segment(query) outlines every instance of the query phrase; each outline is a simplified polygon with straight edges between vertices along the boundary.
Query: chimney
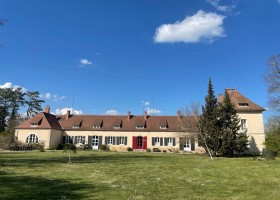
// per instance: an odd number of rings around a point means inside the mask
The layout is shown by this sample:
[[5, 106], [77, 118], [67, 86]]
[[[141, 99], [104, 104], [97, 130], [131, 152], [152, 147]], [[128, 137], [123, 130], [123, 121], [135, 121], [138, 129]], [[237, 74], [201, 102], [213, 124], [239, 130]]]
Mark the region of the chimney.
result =
[[220, 104], [223, 100], [223, 94], [219, 94], [218, 101]]
[[131, 112], [129, 111], [128, 110], [127, 121], [130, 121], [131, 116]]
[[181, 120], [181, 112], [179, 110], [177, 113], [178, 120]]
[[50, 106], [48, 104], [45, 108], [45, 113], [50, 113]]
[[233, 93], [233, 91], [237, 91], [236, 87], [235, 89], [234, 87], [232, 90]]
[[225, 91], [226, 92], [229, 94], [230, 94], [231, 90], [228, 88], [226, 88]]
[[69, 110], [67, 110], [66, 117], [67, 120], [68, 118], [69, 120], [70, 116], [71, 111]]
[[144, 114], [144, 120], [148, 119], [147, 118], [147, 111], [145, 111]]

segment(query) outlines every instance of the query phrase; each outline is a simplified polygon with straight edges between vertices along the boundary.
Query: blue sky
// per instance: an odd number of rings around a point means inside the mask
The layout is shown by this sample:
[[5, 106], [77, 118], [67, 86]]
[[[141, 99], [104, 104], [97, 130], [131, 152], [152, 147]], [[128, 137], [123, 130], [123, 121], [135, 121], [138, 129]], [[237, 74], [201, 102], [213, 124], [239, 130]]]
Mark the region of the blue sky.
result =
[[194, 101], [204, 104], [204, 98], [207, 93], [207, 87], [209, 76], [213, 81], [215, 94], [223, 93], [226, 87], [236, 88], [243, 94], [259, 105], [267, 108], [267, 98], [266, 87], [263, 77], [267, 67], [267, 59], [271, 56], [279, 53], [280, 36], [280, 1], [274, 0], [122, 0], [115, 1], [111, 0], [56, 0], [0, 0], [0, 18], [8, 18], [6, 25], [0, 28], [0, 43], [6, 47], [0, 48], [1, 72], [0, 87], [13, 87], [20, 86], [32, 91], [39, 91], [46, 102], [43, 106], [50, 105], [52, 112], [60, 113], [71, 107], [76, 113], [91, 114], [125, 114], [130, 111], [134, 114], [142, 114], [144, 109], [151, 113], [162, 115], [175, 115], [178, 110]]

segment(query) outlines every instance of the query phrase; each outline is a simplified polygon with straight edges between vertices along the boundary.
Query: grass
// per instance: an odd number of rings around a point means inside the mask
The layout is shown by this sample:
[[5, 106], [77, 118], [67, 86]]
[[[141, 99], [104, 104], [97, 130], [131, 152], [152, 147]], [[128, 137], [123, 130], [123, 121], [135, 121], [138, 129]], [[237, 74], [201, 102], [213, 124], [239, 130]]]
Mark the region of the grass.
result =
[[257, 161], [252, 158], [216, 158], [213, 162], [203, 155], [191, 155], [177, 154], [133, 152], [124, 153], [108, 152], [98, 152], [92, 151], [86, 152], [80, 151], [75, 155], [72, 156], [72, 164], [68, 164], [68, 157], [60, 151], [52, 152], [14, 152], [0, 153], [0, 199], [27, 199], [31, 200], [48, 199], [52, 200], [61, 199], [108, 199], [112, 200], [135, 199], [176, 199], [180, 200], [187, 199], [278, 199], [280, 195], [280, 160], [268, 161]]

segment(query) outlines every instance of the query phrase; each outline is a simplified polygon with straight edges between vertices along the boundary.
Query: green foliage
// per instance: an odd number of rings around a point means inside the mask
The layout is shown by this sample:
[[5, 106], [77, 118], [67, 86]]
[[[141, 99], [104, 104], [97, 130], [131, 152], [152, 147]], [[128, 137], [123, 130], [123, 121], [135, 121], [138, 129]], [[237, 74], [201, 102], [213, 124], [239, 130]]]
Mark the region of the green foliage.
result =
[[41, 103], [43, 103], [46, 101], [38, 99], [40, 98], [40, 93], [37, 91], [34, 92], [30, 91], [26, 91], [28, 92], [24, 95], [26, 96], [25, 103], [27, 107], [27, 112], [26, 110], [27, 118], [28, 119], [37, 114], [41, 111], [42, 111]]
[[148, 148], [147, 147], [146, 152], [151, 152], [151, 150], [152, 149]]
[[267, 149], [273, 152], [277, 155], [279, 155], [280, 153], [280, 126], [276, 126], [278, 127], [275, 127], [266, 133], [265, 145], [266, 149]]
[[72, 144], [65, 144], [63, 148], [64, 153], [65, 152], [69, 152], [75, 154], [77, 153], [77, 149], [76, 145]]
[[218, 108], [217, 99], [214, 94], [213, 87], [211, 79], [209, 79], [208, 86], [208, 94], [205, 98], [205, 104], [202, 108], [202, 114], [200, 120], [201, 129], [201, 133], [199, 136], [200, 143], [206, 150], [206, 143], [213, 156], [217, 155], [220, 147], [220, 132], [219, 115]]
[[60, 144], [57, 146], [57, 150], [63, 150], [64, 148], [64, 144]]
[[265, 147], [262, 151], [262, 157], [266, 159], [267, 160], [275, 160], [276, 154], [275, 152], [270, 149], [266, 148]]
[[202, 107], [202, 115], [200, 120], [201, 132], [202, 133], [198, 135], [199, 141], [206, 151], [206, 145], [208, 146], [209, 150], [213, 156], [221, 155], [224, 156], [230, 156], [243, 154], [247, 150], [248, 142], [248, 138], [246, 133], [240, 133], [240, 120], [235, 109], [233, 104], [231, 102], [228, 92], [226, 91], [222, 102], [218, 103], [216, 98], [214, 94], [213, 87], [211, 80], [209, 78], [208, 89], [208, 94], [205, 98], [205, 106]]
[[219, 113], [220, 119], [219, 117], [221, 128], [221, 136], [220, 140], [221, 140], [220, 144], [221, 144], [219, 151], [220, 156], [221, 155], [228, 156], [239, 155], [243, 153], [247, 150], [248, 142], [247, 135], [244, 133], [240, 132], [240, 120], [235, 109], [233, 104], [232, 104], [227, 91], [226, 91], [224, 95], [223, 101], [219, 106]]
[[110, 149], [108, 148], [110, 147], [104, 144], [101, 144], [99, 147], [99, 149], [105, 151], [109, 151]]
[[134, 150], [130, 147], [127, 147], [127, 151], [129, 151], [129, 152]]

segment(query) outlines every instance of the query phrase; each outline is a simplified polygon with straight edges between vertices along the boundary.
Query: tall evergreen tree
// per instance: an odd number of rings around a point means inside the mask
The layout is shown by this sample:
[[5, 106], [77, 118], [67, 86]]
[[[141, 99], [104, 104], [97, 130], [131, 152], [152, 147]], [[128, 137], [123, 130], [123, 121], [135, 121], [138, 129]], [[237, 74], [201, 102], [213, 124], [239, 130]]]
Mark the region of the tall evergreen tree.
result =
[[240, 154], [244, 152], [247, 148], [248, 142], [247, 138], [246, 133], [242, 132], [240, 132], [240, 120], [238, 116], [234, 106], [231, 102], [228, 91], [226, 90], [223, 100], [219, 106], [220, 114], [220, 121], [222, 126], [221, 129], [221, 145], [219, 150], [219, 154], [222, 155], [228, 156], [232, 156], [235, 154]]
[[[208, 86], [208, 94], [205, 98], [205, 106], [202, 106], [202, 113], [200, 121], [201, 131], [202, 138], [201, 136], [199, 136], [199, 140], [201, 141], [203, 137], [209, 148], [213, 156], [216, 156], [218, 153], [221, 145], [220, 138], [220, 126], [219, 115], [217, 99], [215, 96], [211, 79], [209, 79]], [[201, 144], [205, 149], [206, 147], [202, 141]]]

